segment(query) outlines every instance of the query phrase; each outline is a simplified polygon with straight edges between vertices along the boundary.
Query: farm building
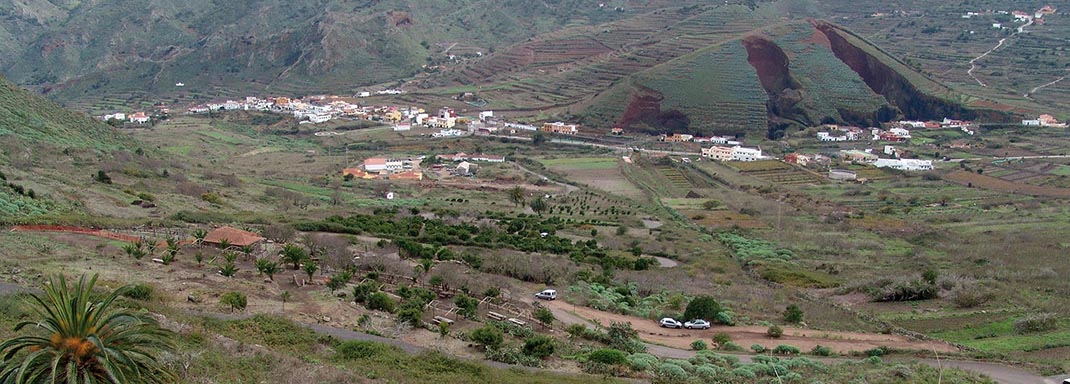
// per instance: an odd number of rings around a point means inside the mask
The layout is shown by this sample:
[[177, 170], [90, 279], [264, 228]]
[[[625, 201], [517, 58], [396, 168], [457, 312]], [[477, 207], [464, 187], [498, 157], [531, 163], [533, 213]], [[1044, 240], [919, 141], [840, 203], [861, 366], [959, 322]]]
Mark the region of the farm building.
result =
[[872, 164], [879, 168], [889, 168], [907, 171], [918, 171], [933, 170], [932, 160], [908, 159], [878, 159]]
[[265, 239], [257, 234], [228, 226], [224, 226], [213, 230], [205, 236], [203, 243], [216, 246], [220, 246], [224, 240], [230, 245], [239, 247], [252, 246], [258, 244]]
[[574, 135], [578, 133], [578, 125], [574, 124], [566, 124], [562, 122], [555, 122], [553, 123], [544, 123], [541, 128], [540, 131], [558, 134]]
[[841, 181], [850, 181], [857, 180], [857, 176], [856, 172], [848, 170], [842, 169], [830, 169], [828, 175], [829, 179]]
[[868, 152], [856, 150], [841, 150], [840, 155], [844, 160], [854, 162], [858, 162], [871, 163], [877, 160], [878, 156]]

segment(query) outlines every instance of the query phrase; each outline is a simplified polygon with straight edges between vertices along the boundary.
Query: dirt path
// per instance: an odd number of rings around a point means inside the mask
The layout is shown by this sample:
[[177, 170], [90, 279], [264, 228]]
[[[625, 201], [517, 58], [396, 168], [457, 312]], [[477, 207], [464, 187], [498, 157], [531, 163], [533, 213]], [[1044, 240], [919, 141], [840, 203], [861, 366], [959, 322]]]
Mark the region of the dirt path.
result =
[[987, 87], [987, 85], [973, 74], [973, 73], [977, 68], [976, 62], [982, 59], [1002, 47], [1006, 41], [1020, 33], [1024, 32], [1026, 28], [1033, 24], [1033, 20], [1031, 18], [1030, 21], [1024, 25], [1017, 28], [1016, 31], [1007, 37], [1000, 39], [996, 46], [977, 57], [969, 61], [970, 66], [971, 66], [967, 73], [973, 79], [982, 87]]
[[782, 344], [794, 346], [806, 352], [818, 345], [826, 346], [838, 353], [848, 353], [852, 351], [862, 351], [883, 346], [893, 349], [935, 351], [943, 353], [959, 351], [953, 346], [944, 342], [912, 340], [904, 336], [894, 335], [814, 330], [785, 327], [783, 337], [775, 339], [766, 336], [767, 327], [757, 326], [717, 326], [707, 330], [665, 329], [660, 327], [655, 321], [600, 311], [559, 301], [552, 301], [547, 304], [563, 322], [573, 321], [577, 319], [590, 320], [605, 325], [615, 322], [629, 322], [638, 331], [642, 340], [651, 343], [684, 350], [689, 349], [692, 341], [699, 340], [710, 340], [715, 333], [727, 333], [731, 338], [733, 343], [747, 348], [752, 345], [758, 344], [770, 349]]

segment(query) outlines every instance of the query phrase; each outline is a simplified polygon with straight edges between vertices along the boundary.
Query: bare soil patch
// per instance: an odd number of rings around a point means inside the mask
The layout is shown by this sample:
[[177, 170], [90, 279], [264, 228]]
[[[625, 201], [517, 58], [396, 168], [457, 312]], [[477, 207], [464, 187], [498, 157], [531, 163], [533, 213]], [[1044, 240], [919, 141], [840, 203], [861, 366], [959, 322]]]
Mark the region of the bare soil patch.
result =
[[964, 171], [956, 171], [944, 176], [945, 179], [959, 184], [972, 186], [1001, 192], [1018, 193], [1037, 196], [1043, 196], [1061, 198], [1070, 198], [1070, 189], [1053, 187], [1040, 186], [1013, 182], [985, 175]]

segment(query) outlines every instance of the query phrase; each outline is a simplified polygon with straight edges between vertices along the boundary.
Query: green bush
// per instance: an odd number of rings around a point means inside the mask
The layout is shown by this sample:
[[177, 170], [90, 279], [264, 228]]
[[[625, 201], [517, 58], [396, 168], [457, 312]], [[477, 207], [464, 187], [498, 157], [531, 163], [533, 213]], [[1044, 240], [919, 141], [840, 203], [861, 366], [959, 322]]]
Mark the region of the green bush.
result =
[[817, 345], [811, 350], [811, 354], [819, 356], [830, 356], [832, 352], [830, 348], [828, 347], [823, 346], [819, 345]]
[[778, 338], [782, 336], [784, 332], [782, 328], [776, 325], [771, 325], [767, 330], [767, 335], [770, 337], [774, 338]]
[[722, 312], [722, 307], [712, 296], [696, 296], [688, 303], [683, 316], [683, 320], [688, 321], [698, 319], [707, 319], [715, 322], [718, 313]]
[[488, 348], [497, 348], [502, 344], [504, 337], [501, 330], [496, 327], [489, 325], [472, 331], [469, 336], [471, 340]]
[[720, 349], [724, 351], [744, 351], [744, 348], [732, 342], [727, 342], [723, 344], [722, 344]]
[[392, 313], [395, 309], [395, 301], [383, 292], [377, 292], [368, 296], [366, 306], [369, 310], [377, 310]]
[[696, 340], [691, 343], [691, 348], [694, 350], [698, 351], [707, 349], [707, 343], [701, 340]]
[[724, 332], [720, 332], [713, 335], [712, 340], [715, 344], [722, 345], [731, 341], [731, 336], [728, 334]]
[[878, 347], [867, 350], [863, 352], [866, 356], [875, 357], [877, 357], [885, 355], [888, 353], [888, 349], [886, 347], [880, 346], [882, 347]]
[[541, 359], [551, 356], [555, 350], [555, 340], [551, 337], [544, 335], [536, 335], [525, 339], [522, 350], [526, 355]]
[[674, 383], [683, 383], [687, 381], [689, 377], [688, 372], [678, 365], [669, 363], [662, 363], [656, 370], [654, 379], [651, 383], [663, 383], [667, 384]]
[[658, 362], [658, 358], [650, 354], [644, 353], [637, 353], [629, 356], [627, 359], [629, 367], [634, 371], [641, 372], [649, 370], [655, 367]]
[[144, 283], [140, 283], [129, 286], [123, 293], [123, 296], [134, 299], [141, 300], [147, 300], [151, 298], [153, 291], [153, 287]]
[[396, 352], [398, 348], [380, 343], [368, 341], [353, 340], [351, 341], [342, 341], [335, 349], [336, 356], [341, 359], [348, 360], [364, 359], [376, 356], [380, 356], [392, 352]]
[[759, 344], [754, 344], [751, 346], [751, 350], [755, 353], [761, 354], [767, 351], [767, 349], [763, 346]]
[[588, 360], [599, 363], [609, 365], [623, 365], [628, 363], [628, 358], [624, 352], [619, 350], [608, 348], [602, 348], [604, 349], [599, 349], [592, 352], [588, 355]]
[[1049, 331], [1056, 329], [1058, 324], [1057, 323], [1058, 318], [1053, 314], [1046, 313], [1042, 314], [1037, 314], [1014, 320], [1013, 327], [1016, 333], [1022, 334]]
[[789, 322], [787, 323], [797, 324], [803, 321], [803, 312], [800, 307], [794, 304], [792, 304], [787, 306], [783, 315], [784, 321]]
[[778, 345], [771, 351], [775, 354], [786, 355], [800, 354], [800, 350], [796, 347], [788, 345]]
[[240, 292], [232, 292], [234, 291], [223, 294], [220, 298], [220, 303], [225, 306], [233, 310], [239, 311], [243, 311], [247, 306], [247, 296]]

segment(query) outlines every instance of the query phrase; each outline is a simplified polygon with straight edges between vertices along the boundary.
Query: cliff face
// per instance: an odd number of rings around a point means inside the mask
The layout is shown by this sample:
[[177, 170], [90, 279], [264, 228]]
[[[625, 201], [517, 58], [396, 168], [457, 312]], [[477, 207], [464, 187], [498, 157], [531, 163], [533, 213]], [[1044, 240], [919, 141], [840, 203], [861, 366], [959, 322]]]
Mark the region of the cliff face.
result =
[[766, 104], [769, 117], [767, 137], [776, 138], [792, 125], [797, 124], [803, 127], [813, 125], [811, 119], [801, 107], [800, 103], [805, 99], [806, 92], [792, 76], [789, 66], [789, 58], [780, 47], [773, 42], [760, 36], [749, 36], [742, 42], [748, 54], [748, 61], [756, 72], [762, 86], [766, 92], [769, 99]]
[[835, 55], [857, 73], [873, 91], [883, 96], [908, 119], [941, 119], [945, 117], [951, 117], [963, 119], [975, 119], [979, 114], [965, 107], [922, 92], [904, 76], [879, 59], [848, 41], [840, 30], [827, 23], [815, 21], [815, 27], [826, 36]]
[[643, 87], [635, 87], [632, 92], [618, 125], [627, 129], [631, 129], [638, 125], [645, 125], [650, 132], [683, 132], [688, 133], [692, 132], [690, 125], [691, 121], [686, 114], [674, 109], [663, 111], [661, 104], [664, 97], [661, 93], [655, 90]]

